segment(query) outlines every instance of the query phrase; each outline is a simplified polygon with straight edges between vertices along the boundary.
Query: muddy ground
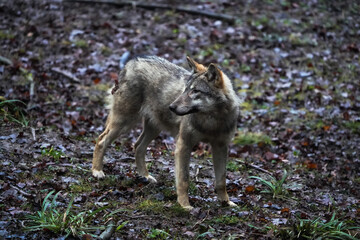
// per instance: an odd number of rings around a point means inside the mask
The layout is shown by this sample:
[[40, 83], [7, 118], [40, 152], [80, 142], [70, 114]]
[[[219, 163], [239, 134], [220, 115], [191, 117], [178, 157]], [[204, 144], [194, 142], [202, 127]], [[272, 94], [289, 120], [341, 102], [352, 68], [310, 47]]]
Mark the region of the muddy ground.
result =
[[[89, 218], [88, 226], [96, 226], [95, 230], [74, 231], [70, 238], [92, 239], [99, 235], [113, 222], [118, 229], [112, 234], [111, 239], [278, 239], [333, 238], [330, 228], [315, 228], [315, 222], [324, 224], [336, 221], [344, 226], [360, 226], [360, 78], [359, 56], [360, 46], [360, 4], [356, 1], [291, 1], [285, 0], [251, 1], [155, 1], [175, 7], [183, 6], [200, 11], [221, 13], [231, 16], [234, 22], [166, 9], [145, 9], [141, 7], [39, 0], [35, 1], [0, 1], [0, 165], [0, 237], [7, 239], [64, 239], [66, 232], [54, 233], [45, 227], [31, 233], [23, 228], [32, 224], [28, 217], [40, 210], [45, 197], [53, 190], [59, 193], [54, 206], [62, 215], [73, 197], [72, 214], [87, 213], [103, 207], [102, 211]], [[149, 170], [158, 179], [158, 184], [147, 184], [137, 177], [134, 162], [133, 145], [141, 131], [141, 125], [114, 143], [107, 152], [106, 179], [99, 181], [93, 178], [90, 173], [92, 154], [97, 136], [103, 131], [107, 113], [105, 106], [106, 91], [111, 88], [125, 59], [140, 54], [154, 54], [185, 67], [187, 54], [203, 64], [216, 63], [223, 67], [234, 81], [238, 93], [244, 100], [238, 122], [239, 132], [230, 148], [227, 178], [227, 187], [231, 200], [239, 205], [235, 208], [225, 207], [218, 203], [214, 192], [211, 149], [207, 144], [199, 144], [194, 150], [191, 162], [190, 200], [195, 209], [189, 213], [184, 211], [177, 205], [174, 184], [174, 139], [164, 132], [149, 145], [147, 156]], [[279, 182], [285, 173], [288, 177], [275, 193], [266, 193], [267, 187], [251, 175]], [[359, 238], [359, 229], [345, 229], [340, 227], [343, 239]]]

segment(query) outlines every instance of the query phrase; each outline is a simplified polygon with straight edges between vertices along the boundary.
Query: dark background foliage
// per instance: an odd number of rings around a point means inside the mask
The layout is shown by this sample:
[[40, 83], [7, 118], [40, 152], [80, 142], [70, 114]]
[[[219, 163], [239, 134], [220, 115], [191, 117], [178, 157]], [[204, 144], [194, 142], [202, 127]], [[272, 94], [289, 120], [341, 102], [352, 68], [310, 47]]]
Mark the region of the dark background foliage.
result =
[[[57, 236], [45, 231], [26, 233], [22, 228], [25, 216], [39, 210], [43, 198], [52, 190], [61, 191], [58, 198], [59, 207], [66, 206], [72, 195], [76, 196], [74, 203], [75, 212], [107, 205], [111, 211], [121, 208], [131, 211], [116, 215], [118, 223], [130, 221], [112, 237], [120, 239], [151, 238], [248, 238], [253, 239], [288, 238], [301, 219], [320, 219], [326, 223], [334, 213], [341, 222], [359, 225], [360, 143], [360, 94], [359, 67], [360, 7], [357, 1], [322, 1], [257, 0], [181, 1], [150, 1], [156, 3], [233, 16], [234, 22], [166, 9], [145, 9], [141, 7], [40, 0], [42, 1], [0, 1], [0, 111], [0, 237], [44, 239]], [[141, 132], [141, 126], [115, 142], [107, 153], [106, 180], [98, 181], [91, 177], [90, 169], [94, 142], [103, 129], [107, 113], [104, 106], [106, 91], [111, 88], [118, 75], [121, 59], [139, 54], [155, 54], [185, 67], [187, 55], [204, 64], [215, 63], [225, 69], [234, 81], [239, 95], [244, 98], [238, 123], [239, 133], [231, 147], [228, 168], [228, 190], [232, 200], [241, 207], [233, 209], [224, 208], [217, 202], [213, 188], [211, 149], [205, 144], [199, 144], [194, 150], [191, 166], [192, 185], [190, 191], [194, 212], [186, 213], [177, 210], [174, 183], [173, 139], [164, 132], [148, 147], [149, 169], [160, 182], [156, 185], [147, 185], [136, 178], [132, 145]], [[268, 172], [278, 181], [283, 175], [283, 169], [287, 169], [288, 175], [283, 193], [277, 197], [261, 192], [267, 188], [249, 175], [269, 179]], [[17, 99], [23, 102], [4, 103], [11, 99]], [[95, 224], [105, 224], [100, 216]]]

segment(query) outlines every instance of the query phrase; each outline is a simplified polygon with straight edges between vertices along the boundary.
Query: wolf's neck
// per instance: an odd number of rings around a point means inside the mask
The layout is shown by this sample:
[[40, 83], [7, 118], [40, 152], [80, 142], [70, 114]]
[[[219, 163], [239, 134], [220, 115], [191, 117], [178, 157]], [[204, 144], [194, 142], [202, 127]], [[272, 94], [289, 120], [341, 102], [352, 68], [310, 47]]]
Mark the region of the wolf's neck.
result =
[[237, 119], [238, 113], [237, 108], [233, 108], [230, 112], [229, 109], [222, 111], [212, 113], [214, 114], [199, 113], [191, 114], [190, 121], [194, 128], [198, 131], [204, 134], [214, 135], [214, 137], [219, 135], [226, 134], [231, 134], [235, 130]]

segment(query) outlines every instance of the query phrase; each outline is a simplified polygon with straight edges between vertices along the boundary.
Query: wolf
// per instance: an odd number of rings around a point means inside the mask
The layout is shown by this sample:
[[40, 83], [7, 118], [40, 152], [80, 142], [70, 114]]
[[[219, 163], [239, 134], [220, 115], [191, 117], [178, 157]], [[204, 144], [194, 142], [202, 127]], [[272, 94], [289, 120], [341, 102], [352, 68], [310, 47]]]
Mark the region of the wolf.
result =
[[236, 128], [239, 109], [239, 99], [228, 76], [215, 64], [211, 64], [207, 67], [188, 57], [189, 71], [162, 58], [155, 56], [143, 56], [134, 58], [127, 63], [119, 75], [119, 79], [112, 91], [112, 99], [105, 130], [99, 137], [94, 149], [92, 167], [92, 175], [98, 178], [104, 178], [103, 165], [103, 159], [106, 148], [120, 135], [125, 133], [142, 120], [143, 129], [134, 146], [137, 171], [139, 175], [151, 182], [156, 183], [156, 179], [149, 174], [145, 162], [146, 149], [149, 143], [163, 131], [167, 131], [176, 139], [175, 158], [175, 177], [177, 200], [182, 207], [188, 210], [192, 209], [189, 200], [188, 192], [189, 184], [189, 164], [192, 148], [200, 141], [210, 143], [213, 151], [213, 163], [215, 174], [215, 189], [219, 200], [230, 206], [237, 206], [229, 199], [226, 189], [226, 166], [228, 150], [228, 145], [232, 138]]

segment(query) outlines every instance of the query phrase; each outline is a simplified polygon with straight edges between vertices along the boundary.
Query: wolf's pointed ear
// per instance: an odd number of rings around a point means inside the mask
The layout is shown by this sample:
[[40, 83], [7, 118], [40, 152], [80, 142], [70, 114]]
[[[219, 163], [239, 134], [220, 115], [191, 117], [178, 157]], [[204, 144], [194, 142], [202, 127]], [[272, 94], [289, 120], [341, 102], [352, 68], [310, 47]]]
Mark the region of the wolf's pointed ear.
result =
[[223, 76], [221, 71], [215, 64], [211, 63], [208, 68], [206, 75], [207, 78], [209, 82], [213, 82], [215, 86], [219, 88], [223, 88], [224, 87], [224, 83]]
[[202, 72], [206, 70], [206, 69], [203, 65], [198, 63], [188, 56], [187, 55], [187, 60], [191, 70], [193, 73]]

